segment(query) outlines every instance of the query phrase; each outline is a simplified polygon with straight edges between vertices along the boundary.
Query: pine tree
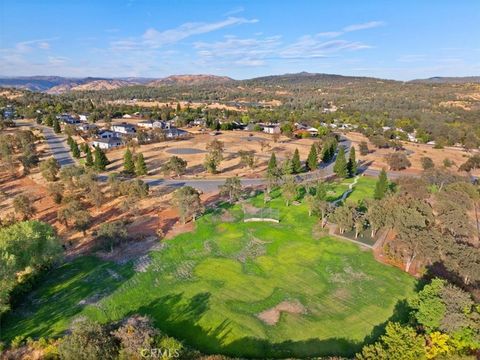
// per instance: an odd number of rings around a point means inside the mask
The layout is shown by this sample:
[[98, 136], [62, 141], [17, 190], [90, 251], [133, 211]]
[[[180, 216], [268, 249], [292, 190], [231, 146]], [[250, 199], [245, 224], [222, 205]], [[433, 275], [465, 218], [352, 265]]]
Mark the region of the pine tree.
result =
[[67, 139], [67, 143], [69, 146], [71, 151], [73, 150], [72, 148], [72, 144], [74, 141], [70, 135], [68, 135]]
[[385, 195], [387, 191], [388, 187], [388, 181], [387, 174], [385, 170], [386, 169], [382, 169], [379, 175], [375, 188], [374, 195], [374, 199], [378, 200], [382, 199]]
[[104, 171], [109, 162], [105, 154], [102, 149], [101, 150], [98, 146], [95, 149], [94, 154], [94, 158], [95, 158], [94, 162], [94, 166], [97, 170]]
[[275, 154], [276, 153], [272, 153], [271, 157], [268, 163], [268, 167], [267, 171], [269, 175], [274, 175], [278, 172], [278, 168]]
[[60, 125], [58, 119], [55, 118], [53, 122], [53, 129], [56, 134], [62, 133], [61, 132], [61, 130]]
[[289, 158], [288, 158], [284, 161], [283, 166], [283, 174], [286, 175], [292, 175], [294, 172], [293, 167], [293, 163], [291, 159]]
[[326, 200], [327, 195], [327, 191], [326, 186], [324, 182], [319, 182], [317, 185], [315, 195], [315, 199], [320, 201], [322, 200]]
[[128, 174], [133, 175], [135, 172], [135, 166], [132, 153], [129, 148], [127, 148], [124, 154], [124, 172]]
[[357, 173], [357, 165], [355, 153], [355, 147], [352, 146], [350, 150], [348, 164], [347, 162], [347, 167], [348, 177], [354, 177]]
[[93, 159], [90, 147], [89, 148], [88, 144], [85, 152], [86, 154], [85, 165], [89, 167], [93, 166]]
[[71, 151], [74, 158], [80, 158], [80, 152], [79, 148], [77, 144], [74, 140], [72, 140], [71, 147]]
[[296, 174], [300, 173], [302, 169], [301, 160], [300, 162], [300, 157], [299, 153], [298, 148], [296, 148], [292, 159], [292, 163], [293, 173]]
[[339, 149], [336, 160], [333, 170], [336, 175], [341, 178], [345, 178], [347, 175], [347, 162], [345, 156], [345, 151], [343, 147], [339, 147]]
[[318, 164], [318, 160], [317, 147], [314, 145], [316, 144], [312, 144], [307, 160], [307, 167], [309, 171], [312, 171], [317, 169]]
[[135, 172], [137, 176], [146, 175], [147, 173], [147, 167], [145, 162], [144, 157], [142, 153], [139, 153], [136, 158], [135, 163]]

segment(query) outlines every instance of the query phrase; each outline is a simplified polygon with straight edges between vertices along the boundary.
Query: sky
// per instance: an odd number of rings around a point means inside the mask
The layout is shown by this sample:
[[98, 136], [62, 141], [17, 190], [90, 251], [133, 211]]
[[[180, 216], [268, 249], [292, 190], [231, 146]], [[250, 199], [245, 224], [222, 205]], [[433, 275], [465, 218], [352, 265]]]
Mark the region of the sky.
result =
[[302, 71], [406, 80], [436, 76], [480, 76], [480, 0], [345, 0], [339, 1], [307, 0], [196, 1], [164, 0], [0, 0], [0, 76], [53, 75], [75, 77], [140, 77], [159, 78], [175, 74], [214, 74], [240, 79]]

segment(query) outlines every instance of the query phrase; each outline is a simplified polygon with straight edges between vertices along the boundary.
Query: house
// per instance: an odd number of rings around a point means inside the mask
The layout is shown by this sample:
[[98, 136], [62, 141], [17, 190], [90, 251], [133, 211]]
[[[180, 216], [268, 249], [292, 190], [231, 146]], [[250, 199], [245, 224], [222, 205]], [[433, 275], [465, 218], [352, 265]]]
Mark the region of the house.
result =
[[413, 142], [418, 142], [417, 137], [416, 139], [416, 134], [414, 133], [409, 133], [407, 134], [408, 140], [408, 141]]
[[261, 126], [253, 123], [249, 123], [249, 124], [245, 126], [244, 130], [247, 131], [255, 131]]
[[317, 137], [319, 133], [318, 129], [317, 129], [313, 127], [310, 127], [305, 130], [309, 133], [310, 133], [310, 136]]
[[279, 125], [265, 125], [263, 129], [263, 133], [264, 132], [268, 134], [280, 134], [281, 130]]
[[125, 123], [120, 123], [122, 124], [112, 124], [111, 126], [111, 130], [123, 134], [135, 134], [136, 132], [136, 128], [134, 125]]
[[169, 128], [165, 130], [165, 135], [167, 139], [176, 139], [188, 136], [190, 133], [187, 132], [187, 131], [173, 127], [169, 127]]
[[81, 124], [77, 124], [76, 127], [78, 130], [86, 132], [88, 131], [97, 129], [97, 125], [89, 123], [79, 123]]
[[158, 120], [145, 120], [147, 121], [142, 121], [136, 124], [138, 125], [138, 126], [143, 128], [150, 129], [156, 128], [163, 129], [167, 128], [168, 126], [167, 122]]
[[193, 125], [198, 126], [202, 126], [200, 127], [206, 126], [206, 121], [205, 119], [197, 118], [199, 119], [194, 119], [193, 124]]
[[106, 139], [104, 139], [98, 138], [100, 139], [95, 139], [91, 142], [92, 146], [97, 147], [97, 146], [101, 149], [109, 149], [121, 146], [122, 144], [122, 140], [118, 138], [114, 137]]
[[100, 130], [98, 134], [97, 133], [98, 138], [103, 139], [107, 139], [115, 137], [115, 132], [108, 130]]
[[74, 117], [69, 114], [62, 114], [55, 117], [60, 121], [66, 124], [76, 124], [80, 123], [80, 120]]
[[132, 115], [128, 114], [124, 114], [122, 117], [122, 118], [127, 119], [131, 119], [132, 117]]
[[82, 114], [79, 115], [79, 120], [83, 122], [87, 122], [88, 120], [88, 115]]

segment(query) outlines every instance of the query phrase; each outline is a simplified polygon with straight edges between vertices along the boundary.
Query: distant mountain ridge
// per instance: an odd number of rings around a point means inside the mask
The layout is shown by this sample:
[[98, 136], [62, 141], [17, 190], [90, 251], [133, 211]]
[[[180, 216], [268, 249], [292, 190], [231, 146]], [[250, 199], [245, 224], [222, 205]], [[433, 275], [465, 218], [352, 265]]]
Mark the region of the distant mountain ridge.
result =
[[[285, 83], [292, 84], [310, 82], [315, 85], [322, 84], [342, 84], [364, 82], [395, 82], [395, 80], [388, 80], [370, 77], [350, 76], [331, 74], [302, 72], [290, 74], [263, 76], [245, 80], [236, 80], [226, 76], [220, 76], [205, 74], [172, 75], [164, 78], [142, 78], [138, 77], [108, 78], [91, 77], [81, 78], [50, 76], [0, 77], [0, 87], [10, 87], [45, 92], [52, 94], [59, 94], [71, 91], [90, 91], [111, 90], [134, 85], [143, 85], [151, 87], [158, 87], [176, 85], [192, 86], [209, 85], [261, 84], [270, 85]], [[468, 77], [435, 77], [408, 81], [409, 83], [430, 84], [447, 84], [480, 83], [480, 76], [472, 76]]]
[[411, 80], [410, 82], [414, 83], [437, 84], [442, 84], [446, 83], [451, 84], [477, 83], [480, 83], [480, 76], [457, 77], [442, 77], [436, 76], [438, 77], [434, 77], [423, 79], [419, 79]]

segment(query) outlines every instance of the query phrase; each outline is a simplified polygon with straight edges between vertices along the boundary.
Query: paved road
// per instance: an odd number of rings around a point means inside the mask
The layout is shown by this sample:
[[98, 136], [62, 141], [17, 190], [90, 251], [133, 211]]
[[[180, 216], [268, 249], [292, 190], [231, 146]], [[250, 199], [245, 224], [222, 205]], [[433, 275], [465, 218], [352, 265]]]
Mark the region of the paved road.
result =
[[34, 126], [40, 128], [44, 134], [45, 140], [49, 146], [53, 156], [58, 162], [61, 166], [74, 165], [75, 161], [71, 155], [68, 145], [66, 143], [66, 138], [62, 135], [56, 134], [51, 127], [35, 124], [25, 120], [15, 120], [16, 126]]
[[65, 139], [62, 135], [56, 134], [55, 133], [52, 128], [45, 126], [40, 126], [43, 132], [46, 141], [49, 146], [53, 156], [58, 162], [61, 166], [74, 165], [75, 163]]

